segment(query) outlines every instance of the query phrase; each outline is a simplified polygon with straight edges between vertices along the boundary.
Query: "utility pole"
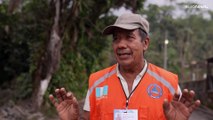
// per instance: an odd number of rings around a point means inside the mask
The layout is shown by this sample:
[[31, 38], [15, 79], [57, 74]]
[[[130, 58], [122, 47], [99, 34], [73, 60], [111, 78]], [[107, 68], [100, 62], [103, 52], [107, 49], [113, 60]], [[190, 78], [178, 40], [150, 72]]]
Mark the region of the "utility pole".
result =
[[167, 38], [167, 34], [168, 34], [166, 30], [165, 34], [164, 47], [164, 69], [167, 69], [167, 62], [168, 58], [167, 51], [167, 46], [169, 42], [169, 40]]

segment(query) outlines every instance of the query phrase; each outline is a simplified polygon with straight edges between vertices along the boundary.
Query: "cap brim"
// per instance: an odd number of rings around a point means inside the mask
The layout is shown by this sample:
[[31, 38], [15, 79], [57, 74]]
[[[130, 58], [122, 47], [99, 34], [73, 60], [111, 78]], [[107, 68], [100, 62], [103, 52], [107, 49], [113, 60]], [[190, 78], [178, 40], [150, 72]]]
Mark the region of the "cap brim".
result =
[[105, 28], [102, 33], [105, 35], [113, 34], [115, 29], [118, 28], [129, 30], [133, 30], [139, 28], [139, 26], [138, 25], [134, 25], [130, 24], [132, 25], [126, 24], [118, 24], [116, 25], [111, 25]]

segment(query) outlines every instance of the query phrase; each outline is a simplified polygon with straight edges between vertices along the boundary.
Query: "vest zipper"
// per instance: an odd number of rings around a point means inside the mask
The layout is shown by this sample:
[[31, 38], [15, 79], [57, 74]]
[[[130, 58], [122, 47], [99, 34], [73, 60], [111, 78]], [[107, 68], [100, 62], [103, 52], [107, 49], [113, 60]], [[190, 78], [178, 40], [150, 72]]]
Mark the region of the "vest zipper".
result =
[[[136, 89], [138, 87], [146, 73], [148, 68], [148, 66], [147, 67], [147, 68], [145, 72], [141, 78], [141, 79], [137, 85], [130, 93], [128, 97], [126, 96], [123, 86], [119, 77], [118, 78], [120, 82], [120, 84], [122, 88], [124, 94], [126, 98], [126, 107], [125, 105], [126, 109], [128, 109], [129, 101], [131, 96]], [[148, 65], [148, 63], [146, 64]]]

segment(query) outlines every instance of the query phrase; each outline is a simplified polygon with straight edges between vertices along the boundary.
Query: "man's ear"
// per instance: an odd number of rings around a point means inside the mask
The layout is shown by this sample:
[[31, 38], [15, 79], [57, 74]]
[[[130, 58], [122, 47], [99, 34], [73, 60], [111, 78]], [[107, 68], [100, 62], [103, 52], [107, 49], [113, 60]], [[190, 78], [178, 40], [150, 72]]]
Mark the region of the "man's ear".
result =
[[149, 37], [147, 36], [145, 40], [143, 42], [143, 48], [145, 52], [147, 49], [148, 49], [150, 41]]

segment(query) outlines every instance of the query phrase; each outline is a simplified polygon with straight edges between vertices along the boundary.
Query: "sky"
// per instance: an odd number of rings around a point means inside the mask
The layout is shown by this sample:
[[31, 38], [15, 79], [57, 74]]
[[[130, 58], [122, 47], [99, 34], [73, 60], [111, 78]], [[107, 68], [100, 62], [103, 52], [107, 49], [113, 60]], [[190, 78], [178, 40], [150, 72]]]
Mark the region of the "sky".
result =
[[[144, 5], [145, 9], [149, 4], [155, 4], [160, 6], [167, 5], [171, 5], [176, 6], [177, 3], [184, 3], [191, 2], [196, 4], [190, 5], [188, 4], [180, 6], [179, 8], [175, 8], [177, 9], [172, 13], [174, 13], [174, 17], [178, 17], [182, 16], [181, 17], [185, 15], [183, 10], [186, 8], [191, 9], [199, 9], [200, 11], [204, 11], [204, 12], [209, 10], [213, 11], [213, 0], [146, 0], [145, 4]], [[118, 10], [113, 10], [114, 14], [118, 16], [125, 12], [131, 12], [127, 10], [123, 7]], [[211, 17], [207, 14], [204, 14], [205, 19], [206, 18], [207, 18]]]
[[[202, 9], [206, 9], [213, 10], [213, 1], [211, 0], [172, 0], [173, 1], [175, 2], [170, 2], [171, 0], [148, 0], [146, 2], [146, 4], [151, 4], [149, 3], [160, 5], [171, 5], [173, 3], [178, 2], [176, 3], [186, 2], [190, 2], [197, 3], [197, 5], [195, 6], [191, 6], [191, 8], [196, 7]], [[185, 7], [184, 5], [183, 7]]]
[[179, 8], [175, 8], [177, 9], [172, 13], [174, 13], [174, 17], [181, 17], [185, 15], [184, 10], [185, 8], [192, 9], [198, 9], [203, 12], [204, 12], [203, 17], [208, 19], [209, 17], [210, 19], [210, 15], [206, 13], [205, 12], [209, 10], [213, 11], [213, 0], [147, 0], [145, 4], [145, 7], [150, 4], [156, 4], [160, 6], [167, 5], [172, 5], [174, 6], [179, 3], [196, 3], [192, 5], [190, 5], [188, 4], [180, 6]]

